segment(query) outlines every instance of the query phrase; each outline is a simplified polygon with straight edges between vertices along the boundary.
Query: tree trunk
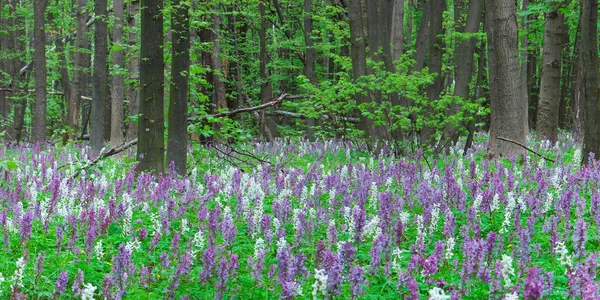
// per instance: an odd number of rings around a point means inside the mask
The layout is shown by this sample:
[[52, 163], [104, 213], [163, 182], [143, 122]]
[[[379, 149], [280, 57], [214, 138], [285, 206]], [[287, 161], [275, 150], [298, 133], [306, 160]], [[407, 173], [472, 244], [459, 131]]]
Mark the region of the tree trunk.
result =
[[104, 146], [106, 141], [105, 134], [106, 105], [108, 100], [107, 56], [108, 55], [107, 38], [107, 0], [96, 0], [94, 4], [94, 11], [97, 18], [95, 22], [94, 49], [93, 72], [93, 92], [90, 123], [90, 139], [92, 148], [91, 153], [92, 157], [96, 157]]
[[[360, 0], [348, 0], [348, 17], [350, 29], [350, 51], [352, 63], [353, 75], [355, 83], [361, 76], [365, 76], [367, 72], [366, 65], [366, 55], [365, 38], [362, 20], [362, 11], [360, 3]], [[373, 132], [374, 128], [372, 120], [362, 115], [361, 115], [358, 129], [365, 131], [368, 137], [374, 137]], [[362, 94], [356, 93], [355, 95], [357, 104], [365, 103], [366, 99]]]
[[[306, 49], [305, 52], [305, 68], [304, 73], [308, 80], [315, 86], [317, 85], [317, 81], [314, 72], [315, 62], [315, 58], [313, 46], [313, 40], [311, 36], [312, 30], [312, 0], [304, 0], [304, 37]], [[314, 127], [316, 124], [316, 120], [311, 118], [307, 120], [307, 135], [310, 140], [315, 140], [315, 132]]]
[[177, 173], [182, 175], [186, 175], [187, 161], [187, 138], [188, 94], [189, 87], [188, 84], [188, 77], [190, 65], [190, 60], [189, 56], [190, 48], [189, 7], [185, 1], [180, 1], [176, 9], [176, 13], [173, 17], [171, 35], [172, 33], [172, 82], [170, 92], [170, 100], [168, 120], [169, 121], [168, 134], [167, 162], [173, 162]]
[[[475, 36], [467, 39], [462, 39], [459, 41], [455, 51], [455, 60], [454, 64], [455, 72], [455, 79], [454, 96], [459, 97], [466, 102], [470, 97], [470, 89], [469, 87], [473, 77], [474, 67], [474, 55], [477, 45], [476, 46], [477, 39]], [[466, 23], [462, 30], [464, 33], [471, 34], [479, 32], [483, 11], [483, 0], [471, 0], [469, 3]], [[445, 127], [444, 134], [444, 139], [439, 146], [447, 145], [445, 149], [449, 149], [450, 143], [446, 141], [450, 139], [456, 140], [458, 134], [456, 125], [451, 124]], [[452, 103], [449, 108], [448, 114], [453, 115], [459, 112], [461, 108], [459, 105]]]
[[[259, 10], [261, 18], [260, 39], [260, 61], [259, 74], [261, 81], [261, 103], [267, 103], [272, 97], [272, 84], [269, 80], [267, 69], [268, 58], [266, 46], [267, 19], [264, 4], [259, 1]], [[266, 123], [267, 123], [267, 117], [264, 110], [262, 110], [260, 115], [259, 126], [259, 138], [263, 139], [266, 138], [271, 139], [272, 137]]]
[[554, 1], [555, 8], [546, 14], [546, 22], [544, 32], [544, 40], [542, 64], [542, 73], [541, 86], [538, 109], [537, 111], [536, 138], [539, 141], [546, 138], [555, 143], [558, 138], [559, 107], [561, 94], [561, 78], [562, 58], [563, 44], [565, 40], [565, 26], [564, 17], [561, 11], [556, 8], [560, 3]]
[[[431, 19], [429, 27], [429, 72], [435, 74], [433, 85], [428, 88], [428, 98], [431, 104], [439, 100], [443, 86], [442, 59], [444, 44], [442, 35], [443, 31], [443, 26], [442, 22], [443, 18], [443, 13], [446, 7], [446, 0], [431, 0], [430, 8], [431, 10]], [[430, 139], [435, 132], [435, 128], [425, 126], [420, 133], [420, 139], [422, 143], [426, 143], [431, 142]], [[428, 105], [426, 108], [426, 118], [429, 119], [433, 118], [433, 107]]]
[[164, 172], [164, 153], [165, 149], [164, 140], [164, 66], [162, 41], [163, 43], [163, 15], [161, 10], [163, 6], [163, 0], [142, 0], [141, 5], [142, 9], [141, 14], [140, 84], [141, 90], [140, 109], [141, 115], [139, 119], [137, 158], [140, 163], [140, 171], [148, 171], [156, 174]]
[[584, 118], [583, 123], [584, 129], [583, 148], [582, 155], [584, 164], [594, 164], [589, 159], [588, 155], [591, 153], [598, 155], [600, 152], [600, 107], [598, 101], [598, 32], [597, 28], [598, 24], [598, 0], [582, 0], [581, 6], [582, 14], [581, 20], [582, 28], [582, 54], [584, 81], [584, 91], [583, 96], [584, 108], [583, 112]]
[[[522, 99], [527, 103], [526, 112], [528, 116], [526, 123], [526, 132], [528, 132], [530, 127], [530, 123], [535, 125], [535, 110], [532, 109], [530, 104], [531, 102], [529, 85], [527, 84], [529, 67], [529, 55], [528, 49], [529, 45], [528, 36], [528, 22], [529, 16], [523, 16], [521, 22], [521, 31], [525, 33], [521, 41], [521, 68], [520, 73], [522, 85]], [[522, 10], [525, 11], [528, 9], [529, 3], [534, 1], [528, 0], [522, 0]]]
[[123, 72], [124, 66], [123, 57], [122, 42], [124, 19], [124, 5], [123, 0], [113, 0], [114, 9], [113, 36], [113, 45], [117, 46], [117, 49], [113, 51], [112, 64], [116, 69], [112, 77], [111, 108], [111, 146], [115, 147], [124, 143], [124, 123], [123, 108], [124, 86]]
[[46, 0], [34, 0], [34, 53], [35, 57], [34, 61], [35, 65], [35, 92], [36, 96], [32, 130], [33, 141], [38, 142], [45, 142], [46, 138], [46, 96], [47, 91], [46, 78], [45, 30], [45, 14]]
[[486, 10], [486, 28], [488, 39], [489, 64], [488, 64], [491, 113], [490, 132], [490, 139], [487, 152], [491, 156], [519, 156], [525, 154], [525, 149], [515, 144], [497, 139], [500, 137], [506, 138], [525, 144], [526, 130], [525, 126], [527, 118], [526, 102], [522, 100], [522, 89], [520, 75], [517, 21], [515, 4], [513, 0], [486, 0], [485, 4]]
[[418, 72], [422, 70], [425, 64], [425, 61], [427, 50], [429, 47], [429, 28], [431, 9], [430, 10], [431, 0], [422, 0], [422, 15], [416, 41], [415, 48], [415, 64], [412, 70]]
[[220, 40], [219, 33], [221, 22], [221, 17], [219, 13], [219, 9], [218, 5], [213, 7], [212, 25], [213, 39], [212, 57], [212, 62], [214, 81], [214, 101], [215, 107], [219, 110], [227, 109], [227, 102], [225, 86], [223, 80], [223, 70], [221, 60], [221, 45]]
[[79, 122], [81, 111], [81, 97], [86, 94], [87, 88], [86, 75], [84, 69], [85, 68], [88, 54], [86, 54], [88, 42], [86, 32], [87, 28], [86, 24], [87, 14], [84, 13], [84, 9], [86, 5], [86, 0], [77, 0], [76, 10], [77, 30], [75, 44], [74, 66], [73, 75], [73, 102], [68, 103], [67, 112], [68, 125], [70, 130], [77, 132], [79, 128]]
[[403, 52], [404, 26], [404, 0], [394, 0], [393, 5], [392, 19], [391, 30], [392, 50], [391, 51], [392, 61], [396, 61], [399, 60]]
[[[138, 40], [136, 16], [139, 11], [139, 2], [134, 2], [129, 4], [128, 11], [129, 15], [128, 24], [129, 28], [128, 41], [131, 51], [128, 56], [128, 69], [129, 83], [127, 86], [127, 98], [129, 101], [129, 116], [136, 116], [139, 112], [140, 95], [139, 88], [139, 54], [138, 50], [133, 50], [137, 44]], [[127, 125], [127, 140], [132, 140], [137, 137], [137, 132], [138, 124], [134, 120], [130, 120]]]

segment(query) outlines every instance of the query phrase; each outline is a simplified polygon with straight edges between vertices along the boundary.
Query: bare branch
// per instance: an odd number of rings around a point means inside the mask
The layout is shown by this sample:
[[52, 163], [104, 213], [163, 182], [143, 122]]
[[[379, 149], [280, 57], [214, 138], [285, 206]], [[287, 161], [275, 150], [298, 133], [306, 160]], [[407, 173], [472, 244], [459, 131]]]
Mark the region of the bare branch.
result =
[[502, 137], [496, 137], [497, 139], [515, 144], [535, 154], [539, 156], [545, 160], [550, 162], [555, 163], [555, 160], [548, 158], [536, 151], [531, 149], [525, 145], [519, 142]]

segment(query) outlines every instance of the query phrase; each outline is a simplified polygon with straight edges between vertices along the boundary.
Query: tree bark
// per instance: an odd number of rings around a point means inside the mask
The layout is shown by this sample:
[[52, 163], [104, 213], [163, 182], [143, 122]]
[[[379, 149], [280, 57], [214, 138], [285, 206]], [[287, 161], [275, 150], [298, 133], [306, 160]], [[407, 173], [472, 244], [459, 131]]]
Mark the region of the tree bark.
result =
[[124, 87], [123, 70], [124, 65], [122, 45], [124, 18], [124, 5], [123, 0], [113, 0], [113, 11], [114, 15], [113, 30], [113, 45], [118, 47], [112, 52], [112, 64], [115, 68], [112, 78], [111, 107], [111, 146], [114, 147], [118, 146], [124, 143], [124, 122], [123, 107]]
[[526, 107], [527, 103], [522, 100], [522, 89], [520, 75], [517, 21], [515, 4], [513, 0], [486, 0], [485, 4], [486, 10], [486, 28], [488, 39], [488, 45], [489, 61], [488, 66], [491, 110], [490, 137], [487, 153], [491, 156], [500, 156], [507, 157], [524, 155], [526, 150], [515, 144], [497, 139], [497, 137], [507, 138], [525, 145], [526, 131], [525, 125], [527, 120]]
[[581, 19], [582, 29], [582, 54], [584, 87], [583, 100], [584, 104], [583, 119], [584, 132], [582, 156], [584, 165], [592, 164], [593, 162], [589, 161], [589, 154], [593, 153], [597, 156], [600, 152], [600, 107], [598, 101], [598, 80], [599, 76], [598, 71], [599, 64], [598, 59], [598, 0], [582, 0], [581, 5], [582, 15]]
[[[428, 98], [431, 104], [438, 100], [439, 100], [443, 86], [442, 62], [443, 48], [445, 47], [442, 36], [443, 32], [443, 26], [442, 22], [443, 18], [443, 13], [446, 7], [446, 0], [431, 0], [430, 8], [431, 10], [431, 19], [429, 27], [429, 72], [435, 74], [433, 83], [428, 90]], [[430, 137], [436, 132], [435, 128], [427, 126], [421, 129], [420, 139], [422, 143], [426, 143], [431, 142]], [[426, 118], [431, 120], [433, 111], [431, 106], [426, 106]]]
[[67, 116], [69, 129], [76, 133], [79, 128], [79, 121], [81, 113], [81, 96], [86, 95], [87, 87], [86, 74], [84, 69], [87, 64], [87, 54], [86, 54], [88, 43], [86, 32], [87, 28], [86, 24], [87, 14], [84, 13], [84, 9], [86, 5], [86, 0], [77, 0], [76, 10], [77, 28], [75, 43], [74, 68], [73, 73], [73, 101], [68, 104], [67, 111]]
[[[259, 74], [261, 81], [261, 103], [267, 103], [272, 97], [272, 84], [269, 80], [267, 65], [269, 58], [267, 52], [266, 43], [267, 20], [264, 3], [260, 2], [258, 6], [261, 18], [261, 26], [259, 35], [260, 51], [260, 59]], [[266, 138], [271, 139], [272, 137], [267, 127], [267, 116], [263, 110], [260, 115], [259, 126], [259, 138], [263, 139]]]
[[47, 90], [46, 77], [45, 31], [45, 16], [46, 0], [34, 0], [34, 53], [35, 57], [34, 61], [35, 65], [35, 88], [36, 92], [35, 107], [33, 117], [32, 136], [34, 142], [45, 142], [46, 138], [46, 94]]
[[167, 162], [173, 162], [177, 173], [182, 175], [186, 174], [188, 145], [187, 139], [188, 97], [188, 93], [189, 87], [188, 83], [190, 63], [189, 53], [190, 49], [189, 8], [185, 1], [180, 1], [177, 5], [176, 11], [171, 24], [172, 28], [171, 32], [172, 36], [172, 82], [170, 92], [170, 101], [168, 119], [169, 123], [168, 132]]
[[[361, 77], [367, 75], [366, 60], [366, 53], [365, 38], [362, 20], [362, 12], [360, 0], [348, 0], [348, 17], [350, 29], [350, 53], [352, 62], [353, 78], [355, 82]], [[365, 131], [368, 137], [374, 137], [373, 132], [374, 128], [371, 120], [366, 117], [361, 115], [358, 129]], [[365, 103], [366, 99], [362, 94], [356, 92], [355, 97], [357, 104]]]
[[96, 157], [104, 146], [106, 141], [105, 134], [106, 107], [108, 100], [107, 56], [108, 55], [107, 38], [107, 0], [96, 0], [94, 4], [94, 10], [95, 14], [98, 18], [95, 22], [94, 49], [93, 74], [93, 90], [90, 126], [91, 156]]
[[[305, 53], [305, 68], [304, 73], [308, 80], [315, 86], [317, 86], [317, 82], [314, 70], [315, 64], [315, 56], [313, 46], [313, 40], [311, 36], [312, 30], [312, 0], [304, 0], [304, 39], [306, 48]], [[312, 118], [307, 119], [307, 135], [310, 140], [315, 140], [315, 132], [314, 127], [316, 124], [316, 120]]]
[[404, 26], [404, 6], [405, 0], [394, 0], [393, 5], [392, 19], [391, 30], [392, 50], [391, 51], [392, 61], [396, 61], [399, 60], [403, 52]]
[[430, 15], [431, 11], [430, 7], [431, 3], [431, 0], [422, 0], [422, 15], [418, 32], [415, 47], [415, 64], [411, 70], [418, 72], [422, 70], [425, 64], [425, 61], [427, 50], [429, 47], [429, 31]]
[[[470, 89], [469, 87], [473, 77], [474, 67], [474, 55], [477, 45], [476, 46], [477, 38], [475, 37], [459, 40], [455, 52], [455, 60], [454, 64], [455, 74], [455, 79], [454, 96], [459, 97], [466, 102], [470, 97]], [[483, 11], [483, 0], [470, 0], [468, 6], [467, 18], [465, 26], [461, 26], [464, 33], [471, 34], [479, 32]], [[445, 140], [457, 138], [457, 129], [455, 125], [445, 126], [444, 135]], [[448, 114], [453, 115], [459, 112], [461, 108], [459, 105], [452, 103], [449, 108]], [[444, 143], [449, 146], [451, 144], [444, 141]]]
[[[139, 13], [139, 2], [134, 2], [129, 4], [128, 11], [129, 16], [128, 21], [129, 30], [128, 37], [128, 42], [131, 50], [128, 54], [128, 69], [129, 83], [127, 86], [127, 98], [129, 101], [129, 109], [128, 116], [137, 116], [139, 112], [140, 95], [139, 78], [139, 50], [135, 50], [138, 40], [136, 15]], [[134, 120], [130, 120], [127, 125], [127, 140], [132, 140], [137, 137], [138, 131], [137, 133], [138, 124]]]
[[546, 13], [546, 22], [544, 32], [544, 40], [542, 64], [542, 70], [541, 87], [537, 115], [536, 139], [539, 141], [546, 138], [554, 143], [558, 138], [559, 107], [561, 95], [561, 79], [562, 57], [563, 47], [565, 39], [565, 23], [563, 13], [556, 7], [561, 3], [555, 2], [551, 4], [555, 6], [550, 12]]
[[137, 158], [140, 163], [140, 171], [148, 171], [156, 174], [164, 172], [164, 153], [165, 149], [164, 140], [164, 66], [162, 41], [163, 43], [163, 15], [161, 10], [163, 6], [163, 0], [142, 0], [141, 5], [142, 9], [141, 14], [140, 84], [141, 90], [140, 109], [141, 115], [139, 119]]

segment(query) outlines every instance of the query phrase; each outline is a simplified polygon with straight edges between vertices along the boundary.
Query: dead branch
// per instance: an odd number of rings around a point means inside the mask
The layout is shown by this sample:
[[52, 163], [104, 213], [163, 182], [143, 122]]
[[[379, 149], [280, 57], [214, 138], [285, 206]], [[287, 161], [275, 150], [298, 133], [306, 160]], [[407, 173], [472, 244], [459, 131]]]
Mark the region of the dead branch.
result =
[[[287, 111], [281, 110], [275, 110], [267, 113], [267, 114], [272, 115], [276, 115], [294, 118], [308, 119], [309, 117], [305, 114]], [[357, 118], [348, 117], [340, 116], [330, 116], [324, 114], [320, 116], [320, 119], [332, 119], [335, 121], [343, 121], [347, 122], [358, 123], [360, 120]]]
[[100, 161], [105, 158], [115, 155], [124, 151], [137, 144], [138, 139], [134, 139], [119, 146], [112, 147], [107, 150], [102, 152], [94, 159], [90, 161], [85, 165], [78, 169], [71, 177], [71, 179], [75, 178], [83, 171], [95, 165]]
[[548, 158], [536, 151], [519, 142], [502, 137], [496, 137], [497, 139], [508, 142], [512, 143], [521, 147], [539, 156], [545, 160], [550, 162], [555, 163], [555, 160]]
[[[214, 118], [229, 117], [242, 113], [251, 112], [264, 109], [270, 107], [276, 106], [286, 99], [299, 99], [306, 98], [309, 96], [297, 95], [289, 95], [285, 93], [269, 102], [264, 103], [256, 106], [250, 107], [239, 108], [232, 111], [222, 112], [210, 115]], [[188, 118], [188, 123], [192, 123], [197, 122], [202, 119], [202, 115]]]

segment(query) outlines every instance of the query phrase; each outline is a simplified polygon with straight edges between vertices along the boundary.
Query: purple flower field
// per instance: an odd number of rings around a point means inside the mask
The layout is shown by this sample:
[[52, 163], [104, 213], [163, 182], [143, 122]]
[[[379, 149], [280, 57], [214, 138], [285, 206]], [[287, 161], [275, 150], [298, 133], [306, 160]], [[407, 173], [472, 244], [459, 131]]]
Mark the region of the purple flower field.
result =
[[515, 299], [568, 298], [599, 299], [598, 258], [600, 247], [600, 167], [580, 167], [581, 153], [576, 142], [564, 135], [554, 148], [543, 143], [530, 146], [557, 160], [553, 164], [533, 155], [517, 160], [486, 159], [486, 137], [479, 136], [480, 143], [463, 155], [459, 144], [448, 155], [434, 159], [418, 151], [400, 159], [386, 149], [376, 158], [351, 142], [333, 141], [318, 142], [286, 141], [249, 145], [251, 153], [273, 163], [241, 168], [231, 166], [208, 150], [196, 154], [197, 165], [185, 178], [166, 175], [156, 179], [147, 174], [135, 175], [132, 151], [105, 160], [74, 178], [80, 157], [86, 157], [86, 149], [72, 146], [46, 149], [28, 146], [0, 148], [0, 231], [3, 253], [0, 262], [0, 298], [27, 299], [223, 299]]

